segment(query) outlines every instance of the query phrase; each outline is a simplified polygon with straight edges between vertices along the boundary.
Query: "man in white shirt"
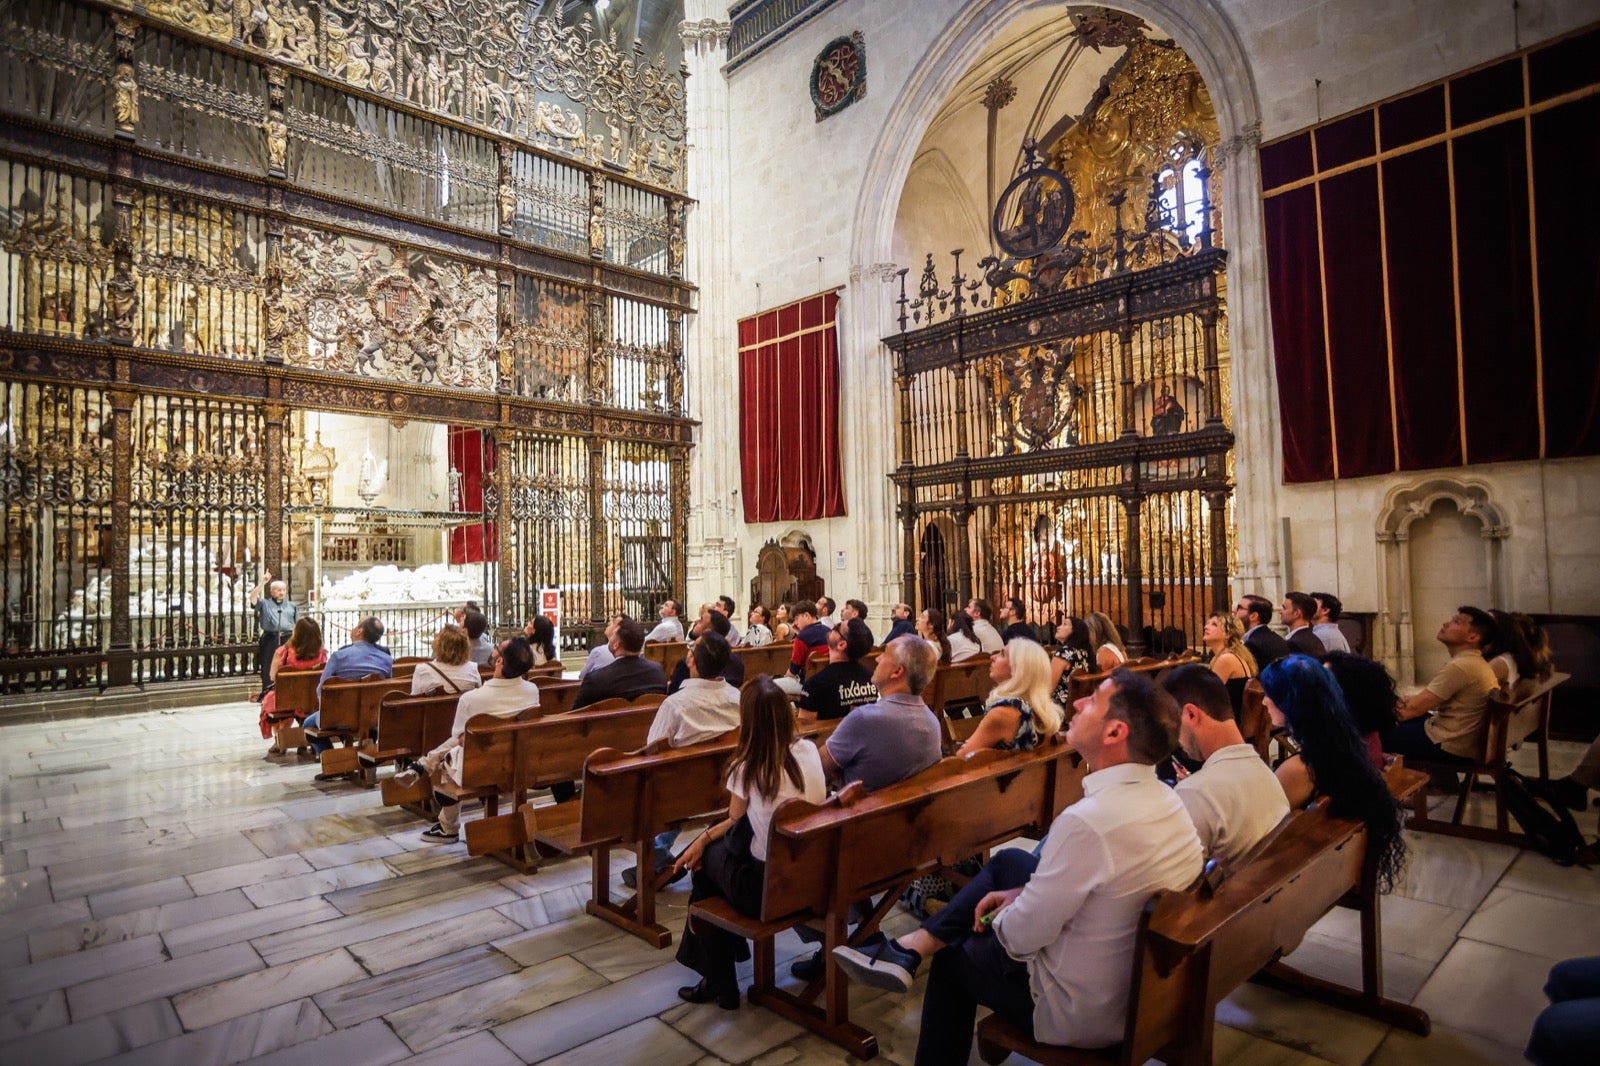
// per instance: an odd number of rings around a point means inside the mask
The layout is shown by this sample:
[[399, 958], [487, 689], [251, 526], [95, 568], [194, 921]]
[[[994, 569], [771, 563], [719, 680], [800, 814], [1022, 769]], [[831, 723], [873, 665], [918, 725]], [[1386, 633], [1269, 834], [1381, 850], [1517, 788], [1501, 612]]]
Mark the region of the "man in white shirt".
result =
[[836, 623], [833, 616], [836, 605], [833, 599], [825, 595], [817, 597], [816, 601], [817, 613], [817, 623], [822, 625], [831, 630]]
[[[501, 644], [491, 661], [495, 667], [495, 674], [479, 688], [461, 695], [449, 738], [419, 761], [419, 767], [431, 775], [437, 772], [446, 783], [459, 784], [459, 764], [448, 759], [451, 751], [461, 746], [468, 721], [477, 714], [488, 714], [509, 718], [525, 709], [539, 707], [539, 687], [523, 677], [533, 666], [532, 647], [525, 637], [516, 637]], [[458, 839], [460, 815], [459, 801], [437, 790], [434, 794], [439, 807], [439, 821], [422, 833], [423, 839], [433, 842], [454, 843]]]
[[663, 601], [659, 609], [660, 622], [645, 636], [645, 643], [682, 642], [685, 638], [685, 632], [679, 616], [679, 604], [674, 600]]
[[1203, 761], [1203, 767], [1178, 781], [1175, 791], [1194, 823], [1207, 857], [1231, 861], [1245, 854], [1269, 834], [1290, 811], [1282, 785], [1252, 745], [1245, 741], [1234, 719], [1231, 700], [1224, 682], [1205, 664], [1193, 663], [1169, 670], [1160, 683], [1181, 707], [1180, 745], [1189, 757]]
[[916, 1063], [923, 1066], [969, 1060], [977, 1004], [982, 1003], [1042, 1042], [1091, 1048], [1113, 1045], [1124, 1036], [1134, 942], [1142, 906], [1157, 890], [1186, 888], [1202, 870], [1202, 846], [1181, 800], [1155, 777], [1155, 765], [1177, 746], [1180, 712], [1173, 699], [1144, 676], [1119, 668], [1092, 695], [1078, 702], [1067, 738], [1093, 771], [1084, 779], [1084, 798], [1058, 816], [1037, 853], [1005, 848], [941, 911], [901, 942], [885, 938], [866, 950], [840, 947], [833, 954], [851, 978], [891, 990], [908, 990], [922, 957], [935, 953], [923, 1003]]
[[713, 608], [729, 620], [729, 633], [728, 640], [730, 647], [739, 647], [742, 643], [742, 635], [735, 622], [735, 616], [736, 605], [734, 600], [726, 595], [721, 595], [713, 605]]
[[974, 598], [967, 605], [966, 612], [972, 620], [974, 631], [983, 654], [990, 655], [1002, 650], [1004, 646], [1004, 640], [992, 622], [993, 610], [986, 600]]
[[1322, 643], [1327, 653], [1351, 651], [1348, 641], [1337, 623], [1342, 613], [1342, 603], [1338, 597], [1333, 594], [1325, 592], [1314, 592], [1310, 594], [1317, 603], [1317, 609], [1312, 618], [1312, 631]]
[[[664, 739], [671, 748], [684, 747], [715, 738], [740, 727], [740, 691], [723, 680], [722, 676], [732, 653], [725, 638], [713, 631], [699, 636], [688, 654], [689, 674], [677, 691], [662, 702], [647, 734], [647, 745]], [[671, 847], [677, 836], [677, 830], [667, 830], [656, 837], [653, 856], [655, 869], [658, 875], [674, 863]], [[622, 878], [627, 887], [636, 887], [637, 868], [623, 870]], [[673, 876], [673, 882], [688, 874], [686, 867]]]

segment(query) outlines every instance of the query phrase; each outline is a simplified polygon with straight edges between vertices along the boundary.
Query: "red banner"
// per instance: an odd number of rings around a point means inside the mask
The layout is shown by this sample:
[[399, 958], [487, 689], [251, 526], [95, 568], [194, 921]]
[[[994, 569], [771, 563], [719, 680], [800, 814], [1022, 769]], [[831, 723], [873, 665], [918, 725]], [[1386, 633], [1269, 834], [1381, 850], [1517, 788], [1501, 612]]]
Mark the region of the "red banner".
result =
[[837, 293], [824, 293], [739, 321], [740, 443], [745, 522], [804, 520], [840, 516], [845, 513], [839, 447], [839, 374], [836, 325]]
[[[493, 475], [495, 458], [493, 441], [480, 429], [459, 426], [448, 426], [448, 450], [450, 469], [459, 474], [459, 498], [451, 503], [457, 511], [470, 512], [483, 510], [485, 480]], [[497, 523], [492, 521], [453, 528], [450, 533], [450, 563], [459, 564], [497, 560]]]

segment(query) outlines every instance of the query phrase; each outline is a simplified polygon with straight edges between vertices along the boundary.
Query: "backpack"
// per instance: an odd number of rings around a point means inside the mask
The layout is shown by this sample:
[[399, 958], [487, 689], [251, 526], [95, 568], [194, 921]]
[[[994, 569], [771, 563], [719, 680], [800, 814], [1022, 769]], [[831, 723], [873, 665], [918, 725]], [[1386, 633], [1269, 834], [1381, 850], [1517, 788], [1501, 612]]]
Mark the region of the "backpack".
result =
[[1552, 802], [1538, 791], [1523, 775], [1507, 766], [1501, 782], [1501, 796], [1506, 808], [1526, 835], [1528, 844], [1561, 865], [1568, 866], [1573, 864], [1576, 852], [1586, 844], [1570, 812], [1562, 805]]

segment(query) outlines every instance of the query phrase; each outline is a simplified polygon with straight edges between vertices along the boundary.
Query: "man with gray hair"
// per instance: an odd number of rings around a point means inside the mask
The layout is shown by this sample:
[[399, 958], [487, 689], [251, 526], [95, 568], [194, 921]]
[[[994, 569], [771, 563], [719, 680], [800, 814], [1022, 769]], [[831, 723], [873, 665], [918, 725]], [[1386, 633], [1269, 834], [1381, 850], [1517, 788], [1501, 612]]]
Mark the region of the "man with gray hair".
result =
[[[258, 702], [272, 686], [270, 670], [271, 661], [279, 647], [286, 643], [298, 619], [296, 605], [288, 600], [285, 581], [273, 579], [270, 571], [264, 569], [259, 583], [248, 591], [249, 605], [261, 629], [258, 652], [261, 688], [259, 693], [251, 697], [251, 702]], [[261, 596], [264, 588], [267, 596]]]
[[845, 716], [821, 749], [822, 764], [831, 782], [841, 786], [860, 779], [869, 791], [876, 791], [935, 764], [942, 755], [942, 735], [938, 720], [919, 696], [932, 680], [938, 660], [929, 643], [916, 637], [902, 637], [888, 645], [879, 656], [871, 679], [879, 694], [879, 700], [857, 707]]

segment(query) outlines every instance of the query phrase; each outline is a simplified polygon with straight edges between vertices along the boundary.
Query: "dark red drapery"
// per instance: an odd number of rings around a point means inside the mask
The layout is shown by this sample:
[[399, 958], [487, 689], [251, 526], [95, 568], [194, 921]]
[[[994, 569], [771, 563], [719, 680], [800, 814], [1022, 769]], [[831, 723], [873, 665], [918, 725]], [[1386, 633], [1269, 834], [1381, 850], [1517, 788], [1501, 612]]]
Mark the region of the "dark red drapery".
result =
[[[483, 510], [485, 479], [492, 476], [495, 463], [493, 443], [481, 429], [453, 425], [448, 427], [448, 455], [451, 469], [460, 474], [460, 493], [459, 510], [469, 512]], [[450, 563], [461, 564], [497, 560], [497, 522], [489, 521], [454, 527], [450, 534]]]
[[1600, 31], [1591, 31], [1262, 146], [1261, 157], [1269, 292], [1286, 482], [1306, 482], [1457, 465], [1600, 454], [1600, 223], [1600, 215], [1572, 207], [1571, 182], [1600, 164], [1600, 97], [1583, 96], [1525, 117], [1522, 108], [1600, 81], [1591, 59]]
[[845, 513], [839, 450], [839, 374], [836, 325], [837, 293], [824, 293], [739, 321], [740, 446], [744, 519], [747, 523], [837, 517]]

